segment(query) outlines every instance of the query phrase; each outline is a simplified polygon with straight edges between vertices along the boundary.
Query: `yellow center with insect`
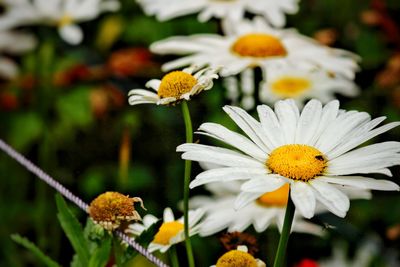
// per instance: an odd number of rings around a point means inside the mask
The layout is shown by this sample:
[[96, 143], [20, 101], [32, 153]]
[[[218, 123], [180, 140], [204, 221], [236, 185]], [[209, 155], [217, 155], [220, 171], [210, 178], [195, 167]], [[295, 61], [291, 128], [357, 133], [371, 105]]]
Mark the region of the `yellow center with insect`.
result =
[[257, 263], [253, 256], [250, 254], [246, 252], [237, 250], [231, 250], [223, 255], [219, 258], [216, 264], [216, 267], [231, 267], [235, 266], [240, 267], [257, 267]]
[[235, 41], [231, 48], [234, 53], [244, 57], [264, 58], [273, 57], [282, 57], [287, 55], [286, 49], [282, 43], [281, 40], [274, 36], [266, 34], [258, 33], [254, 33], [252, 34], [247, 34], [240, 37]]
[[285, 207], [287, 204], [289, 192], [290, 187], [288, 183], [278, 189], [274, 191], [270, 192], [264, 194], [256, 200], [256, 204], [257, 203], [263, 206], [268, 207], [274, 206], [277, 207]]
[[162, 78], [161, 83], [158, 90], [158, 96], [161, 98], [173, 97], [178, 99], [184, 94], [190, 92], [197, 82], [197, 79], [192, 75], [182, 71], [174, 71], [167, 74]]
[[173, 221], [171, 222], [166, 222], [162, 224], [159, 230], [155, 236], [153, 242], [159, 244], [164, 245], [168, 245], [170, 241], [171, 238], [175, 236], [180, 232], [183, 230], [184, 226], [183, 224], [177, 221]]
[[324, 155], [317, 149], [308, 145], [294, 144], [290, 144], [279, 147], [272, 151], [266, 163], [266, 165], [272, 172], [294, 180], [308, 181], [322, 174], [327, 165], [327, 161]]
[[311, 82], [307, 79], [300, 77], [284, 76], [272, 82], [271, 87], [272, 92], [284, 98], [292, 98], [300, 95], [307, 91], [311, 88]]

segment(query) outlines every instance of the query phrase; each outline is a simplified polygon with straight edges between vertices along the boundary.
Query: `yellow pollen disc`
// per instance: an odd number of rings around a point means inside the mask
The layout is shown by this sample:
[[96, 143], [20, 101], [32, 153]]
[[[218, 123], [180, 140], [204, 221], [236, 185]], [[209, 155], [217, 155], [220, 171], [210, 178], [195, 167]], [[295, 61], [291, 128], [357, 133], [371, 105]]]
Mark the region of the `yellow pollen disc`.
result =
[[271, 57], [286, 56], [287, 52], [281, 41], [277, 38], [271, 35], [259, 33], [255, 34], [247, 34], [242, 36], [238, 38], [232, 46], [231, 49], [233, 52], [241, 56], [253, 57], [258, 58], [264, 58]]
[[264, 194], [256, 200], [257, 203], [267, 207], [274, 206], [283, 207], [287, 205], [288, 198], [289, 192], [289, 184], [287, 183], [278, 189], [274, 191], [270, 192]]
[[307, 181], [316, 177], [317, 176], [322, 174], [326, 166], [327, 161], [324, 155], [317, 149], [307, 145], [291, 144], [279, 147], [272, 151], [266, 163], [267, 167], [274, 173], [279, 174], [285, 177], [295, 180]]
[[274, 93], [281, 96], [285, 98], [290, 98], [295, 97], [303, 93], [311, 88], [311, 82], [307, 79], [299, 77], [295, 77], [285, 76], [277, 80], [272, 83], [271, 88]]
[[68, 25], [73, 23], [73, 19], [70, 15], [66, 14], [65, 15], [61, 17], [61, 18], [58, 22], [58, 26], [61, 27]]
[[183, 224], [177, 221], [172, 221], [174, 222], [166, 222], [162, 224], [159, 230], [155, 236], [153, 242], [159, 244], [164, 245], [168, 245], [171, 238], [175, 236], [181, 231], [183, 230], [184, 226]]
[[182, 95], [186, 93], [190, 92], [197, 82], [196, 78], [190, 74], [186, 73], [182, 71], [174, 71], [167, 74], [162, 78], [161, 83], [158, 90], [158, 94], [161, 98], [172, 97], [178, 98]]
[[246, 252], [237, 250], [231, 250], [219, 258], [217, 262], [216, 267], [257, 267], [257, 263], [253, 256], [250, 254]]

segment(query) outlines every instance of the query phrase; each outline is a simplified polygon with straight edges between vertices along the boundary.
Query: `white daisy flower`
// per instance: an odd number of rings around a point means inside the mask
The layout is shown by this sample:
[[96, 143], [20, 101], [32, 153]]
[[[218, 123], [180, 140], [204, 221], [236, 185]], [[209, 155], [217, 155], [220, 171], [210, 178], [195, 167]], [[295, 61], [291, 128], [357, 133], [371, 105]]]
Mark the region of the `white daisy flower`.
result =
[[303, 106], [304, 101], [308, 99], [315, 98], [325, 103], [335, 99], [335, 93], [339, 93], [345, 96], [353, 97], [359, 94], [359, 90], [353, 81], [351, 81], [340, 76], [334, 76], [330, 75], [326, 72], [320, 70], [310, 71], [301, 70], [291, 67], [292, 68], [270, 69], [268, 73], [268, 81], [260, 83], [259, 98], [261, 102], [272, 104], [279, 100], [290, 98], [295, 99], [297, 106]]
[[[201, 225], [199, 235], [206, 236], [212, 235], [225, 229], [229, 232], [242, 232], [247, 229], [252, 224], [257, 232], [264, 232], [270, 226], [277, 226], [280, 232], [283, 224], [289, 192], [289, 185], [287, 184], [274, 191], [266, 193], [239, 210], [234, 209], [236, 196], [240, 193], [241, 182], [235, 181], [228, 183], [215, 183], [206, 185], [208, 189], [215, 194], [212, 197], [202, 196], [193, 197], [190, 201], [191, 207], [200, 208], [206, 211], [206, 215]], [[323, 228], [312, 223], [302, 220], [301, 216], [296, 215], [293, 222], [292, 231], [308, 233], [318, 235], [323, 235]]]
[[238, 246], [236, 250], [232, 250], [227, 252], [219, 258], [216, 264], [209, 267], [229, 267], [233, 266], [254, 267], [266, 267], [266, 265], [263, 261], [259, 259], [255, 259], [249, 252], [248, 254], [248, 248], [245, 246]]
[[102, 13], [108, 11], [114, 11], [118, 10], [120, 5], [117, 0], [20, 0], [12, 4], [9, 4], [6, 13], [0, 19], [0, 28], [5, 27], [9, 27], [38, 24], [45, 24], [55, 26], [57, 27], [60, 35], [67, 43], [74, 45], [81, 43], [83, 36], [82, 30], [76, 23], [92, 20], [99, 16]]
[[[169, 208], [165, 208], [163, 216], [163, 223], [157, 233], [154, 237], [153, 241], [149, 244], [148, 251], [153, 252], [158, 250], [163, 253], [164, 253], [173, 245], [181, 242], [185, 240], [184, 235], [184, 218], [182, 217], [176, 221], [172, 210]], [[134, 223], [129, 225], [125, 231], [136, 236], [140, 235], [143, 231], [147, 229], [153, 224], [158, 221], [158, 218], [150, 214], [148, 214], [143, 217], [142, 223]], [[189, 235], [192, 236], [198, 233], [199, 227], [199, 223], [204, 213], [204, 211], [200, 209], [190, 210], [188, 215], [189, 221]]]
[[219, 71], [219, 68], [204, 68], [194, 73], [197, 67], [192, 67], [181, 70], [183, 71], [174, 71], [167, 74], [160, 80], [158, 79], [152, 79], [146, 83], [146, 87], [153, 89], [156, 93], [143, 89], [134, 89], [129, 92], [129, 98], [128, 100], [130, 105], [134, 105], [147, 103], [151, 103], [159, 105], [164, 105], [174, 103], [183, 100], [190, 100], [191, 97], [198, 94], [202, 91], [211, 89], [213, 85], [213, 80], [218, 78], [217, 72]]
[[221, 19], [239, 20], [244, 17], [245, 12], [248, 12], [264, 16], [273, 26], [282, 27], [286, 24], [285, 14], [294, 14], [298, 12], [298, 4], [299, 0], [234, 0], [226, 1], [204, 0], [190, 1], [174, 0], [170, 1], [160, 0], [136, 0], [143, 8], [147, 15], [155, 15], [158, 20], [164, 21], [181, 16], [200, 12], [197, 19], [202, 22], [207, 21], [213, 17]]
[[0, 30], [0, 77], [8, 79], [11, 79], [17, 76], [18, 72], [18, 67], [16, 63], [8, 57], [2, 55], [7, 54], [18, 55], [33, 49], [36, 45], [36, 39], [31, 35], [26, 33], [7, 30]]
[[319, 44], [314, 40], [300, 34], [294, 29], [288, 30], [276, 29], [269, 27], [265, 20], [256, 16], [253, 20], [244, 20], [234, 23], [230, 21], [222, 23], [226, 36], [215, 34], [198, 34], [190, 36], [172, 37], [154, 43], [150, 46], [151, 51], [160, 54], [168, 54], [187, 55], [162, 65], [164, 70], [169, 70], [193, 64], [201, 66], [225, 66], [220, 75], [225, 76], [235, 75], [249, 68], [260, 67], [268, 74], [269, 69], [287, 66], [295, 66], [301, 69], [309, 70], [320, 69], [336, 75], [342, 75], [349, 79], [353, 79], [359, 67], [357, 63], [358, 57], [348, 51], [327, 47]]
[[393, 122], [376, 128], [386, 117], [380, 117], [372, 120], [369, 114], [365, 112], [339, 110], [339, 101], [333, 101], [324, 106], [317, 100], [307, 102], [301, 114], [293, 99], [289, 99], [275, 103], [275, 112], [265, 104], [257, 107], [260, 123], [239, 107], [225, 106], [224, 110], [246, 134], [248, 138], [215, 123], [205, 123], [200, 126], [200, 133], [213, 137], [232, 146], [242, 152], [230, 149], [191, 143], [178, 146], [177, 151], [183, 152], [182, 159], [218, 164], [224, 167], [208, 170], [201, 173], [190, 183], [191, 188], [207, 183], [219, 181], [248, 180], [241, 187], [241, 192], [235, 202], [235, 208], [240, 209], [267, 192], [271, 192], [281, 187], [286, 183], [290, 183], [290, 196], [297, 210], [306, 218], [311, 218], [314, 214], [317, 201], [337, 216], [344, 217], [350, 207], [349, 197], [331, 184], [335, 184], [358, 188], [380, 190], [399, 190], [399, 186], [391, 181], [374, 179], [356, 175], [357, 174], [379, 173], [392, 176], [388, 167], [400, 164], [400, 142], [385, 142], [356, 148], [366, 141], [399, 125], [400, 122]]

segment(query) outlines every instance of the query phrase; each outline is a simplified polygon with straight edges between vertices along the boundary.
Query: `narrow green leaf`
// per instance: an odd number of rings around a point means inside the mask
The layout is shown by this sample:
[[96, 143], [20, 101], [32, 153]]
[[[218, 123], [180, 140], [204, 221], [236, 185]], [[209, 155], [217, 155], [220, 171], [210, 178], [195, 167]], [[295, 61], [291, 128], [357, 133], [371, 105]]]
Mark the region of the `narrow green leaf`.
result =
[[13, 234], [12, 236], [11, 234], [11, 239], [15, 242], [21, 245], [30, 251], [36, 256], [37, 256], [40, 261], [48, 267], [61, 267], [58, 263], [54, 261], [46, 255], [33, 243], [28, 240], [28, 239], [17, 234]]
[[67, 206], [67, 205], [61, 195], [57, 194], [56, 197], [56, 202], [58, 210], [57, 216], [63, 229], [69, 240], [71, 244], [78, 256], [82, 267], [88, 266], [90, 255], [87, 243], [84, 237], [83, 231], [81, 226], [79, 222]]
[[103, 241], [103, 242], [100, 246], [95, 249], [90, 259], [88, 267], [104, 267], [107, 263], [109, 259], [111, 248], [111, 241], [112, 241], [111, 237], [110, 237]]

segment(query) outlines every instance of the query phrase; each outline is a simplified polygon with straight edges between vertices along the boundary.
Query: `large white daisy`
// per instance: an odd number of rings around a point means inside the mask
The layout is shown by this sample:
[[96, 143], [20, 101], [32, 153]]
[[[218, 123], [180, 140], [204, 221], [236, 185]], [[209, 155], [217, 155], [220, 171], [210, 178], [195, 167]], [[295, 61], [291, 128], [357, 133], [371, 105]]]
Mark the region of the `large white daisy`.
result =
[[57, 27], [60, 35], [66, 42], [75, 45], [81, 42], [83, 38], [83, 33], [81, 28], [76, 23], [95, 19], [97, 17], [102, 13], [108, 11], [115, 11], [119, 9], [119, 1], [115, 0], [30, 0], [19, 0], [14, 2], [6, 1], [7, 7], [5, 14], [0, 19], [0, 29], [17, 26], [43, 24], [55, 26]]
[[160, 80], [158, 79], [152, 79], [146, 83], [146, 87], [153, 89], [156, 93], [143, 89], [134, 89], [130, 91], [128, 100], [130, 105], [134, 105], [147, 103], [151, 103], [159, 105], [164, 105], [173, 103], [184, 100], [190, 100], [191, 97], [198, 94], [202, 91], [211, 89], [213, 85], [213, 80], [218, 78], [217, 72], [219, 71], [219, 68], [204, 68], [194, 73], [197, 67], [191, 67], [181, 70], [183, 71], [174, 71], [167, 74]]
[[[163, 223], [157, 233], [154, 237], [153, 241], [149, 244], [148, 251], [153, 252], [158, 250], [163, 253], [164, 253], [173, 245], [181, 242], [185, 240], [184, 233], [184, 218], [182, 217], [176, 221], [172, 210], [169, 208], [165, 208], [163, 216]], [[150, 214], [148, 214], [143, 217], [142, 223], [134, 223], [129, 225], [125, 232], [138, 236], [145, 230], [158, 221], [158, 218]], [[189, 223], [189, 235], [192, 236], [198, 233], [199, 229], [199, 223], [204, 213], [204, 211], [200, 209], [190, 210], [188, 215]]]
[[191, 188], [207, 183], [219, 181], [247, 180], [241, 187], [241, 192], [235, 202], [235, 208], [240, 209], [267, 192], [271, 192], [281, 187], [286, 183], [290, 183], [290, 196], [298, 211], [306, 218], [311, 218], [314, 214], [317, 201], [337, 216], [344, 217], [350, 207], [349, 197], [339, 189], [331, 184], [335, 184], [358, 188], [381, 190], [399, 190], [399, 186], [391, 181], [374, 179], [356, 175], [357, 174], [379, 173], [392, 176], [388, 167], [400, 164], [400, 142], [385, 142], [356, 148], [368, 140], [399, 125], [399, 121], [377, 127], [386, 117], [380, 117], [372, 120], [369, 114], [365, 112], [339, 110], [339, 101], [333, 101], [324, 106], [317, 100], [312, 100], [307, 103], [301, 113], [293, 100], [289, 99], [275, 103], [275, 112], [265, 104], [257, 107], [260, 123], [239, 107], [225, 106], [224, 110], [247, 135], [247, 137], [214, 123], [205, 123], [200, 126], [200, 133], [210, 136], [233, 146], [236, 150], [198, 144], [185, 144], [178, 146], [177, 151], [183, 152], [182, 159], [209, 162], [223, 166], [200, 173], [191, 184]]
[[331, 48], [319, 44], [314, 40], [300, 34], [293, 29], [285, 30], [271, 28], [262, 17], [256, 17], [252, 20], [243, 20], [238, 22], [224, 21], [223, 28], [226, 35], [210, 34], [198, 34], [190, 36], [171, 37], [152, 44], [150, 48], [153, 52], [160, 54], [168, 54], [187, 55], [162, 65], [164, 70], [169, 70], [193, 64], [201, 66], [225, 66], [220, 75], [225, 76], [235, 75], [249, 68], [260, 66], [266, 74], [270, 68], [276, 68], [284, 66], [294, 66], [298, 68], [307, 70], [320, 69], [336, 75], [342, 75], [349, 79], [353, 79], [358, 68], [357, 56], [345, 50]]
[[9, 54], [16, 55], [21, 54], [33, 49], [36, 45], [36, 39], [31, 35], [27, 33], [8, 30], [0, 30], [0, 77], [8, 79], [14, 78], [18, 73], [18, 67], [16, 63], [10, 58], [6, 56], [3, 56], [3, 54]]
[[199, 21], [203, 22], [208, 20], [213, 17], [224, 19], [238, 20], [244, 17], [245, 12], [249, 12], [254, 14], [263, 15], [273, 26], [280, 27], [285, 26], [285, 13], [290, 14], [297, 13], [299, 0], [214, 0], [199, 0], [195, 1], [187, 0], [174, 0], [170, 1], [160, 0], [137, 0], [141, 5], [147, 15], [155, 15], [158, 20], [163, 21], [189, 14], [200, 12], [198, 16]]
[[359, 90], [353, 81], [351, 81], [340, 76], [335, 76], [320, 70], [308, 71], [302, 70], [292, 67], [285, 67], [287, 68], [270, 69], [268, 73], [268, 80], [260, 83], [259, 92], [259, 100], [264, 103], [272, 104], [279, 100], [290, 98], [295, 99], [297, 106], [302, 106], [305, 100], [313, 98], [317, 99], [324, 103], [328, 102], [335, 99], [335, 92], [349, 97], [353, 97], [359, 94]]

